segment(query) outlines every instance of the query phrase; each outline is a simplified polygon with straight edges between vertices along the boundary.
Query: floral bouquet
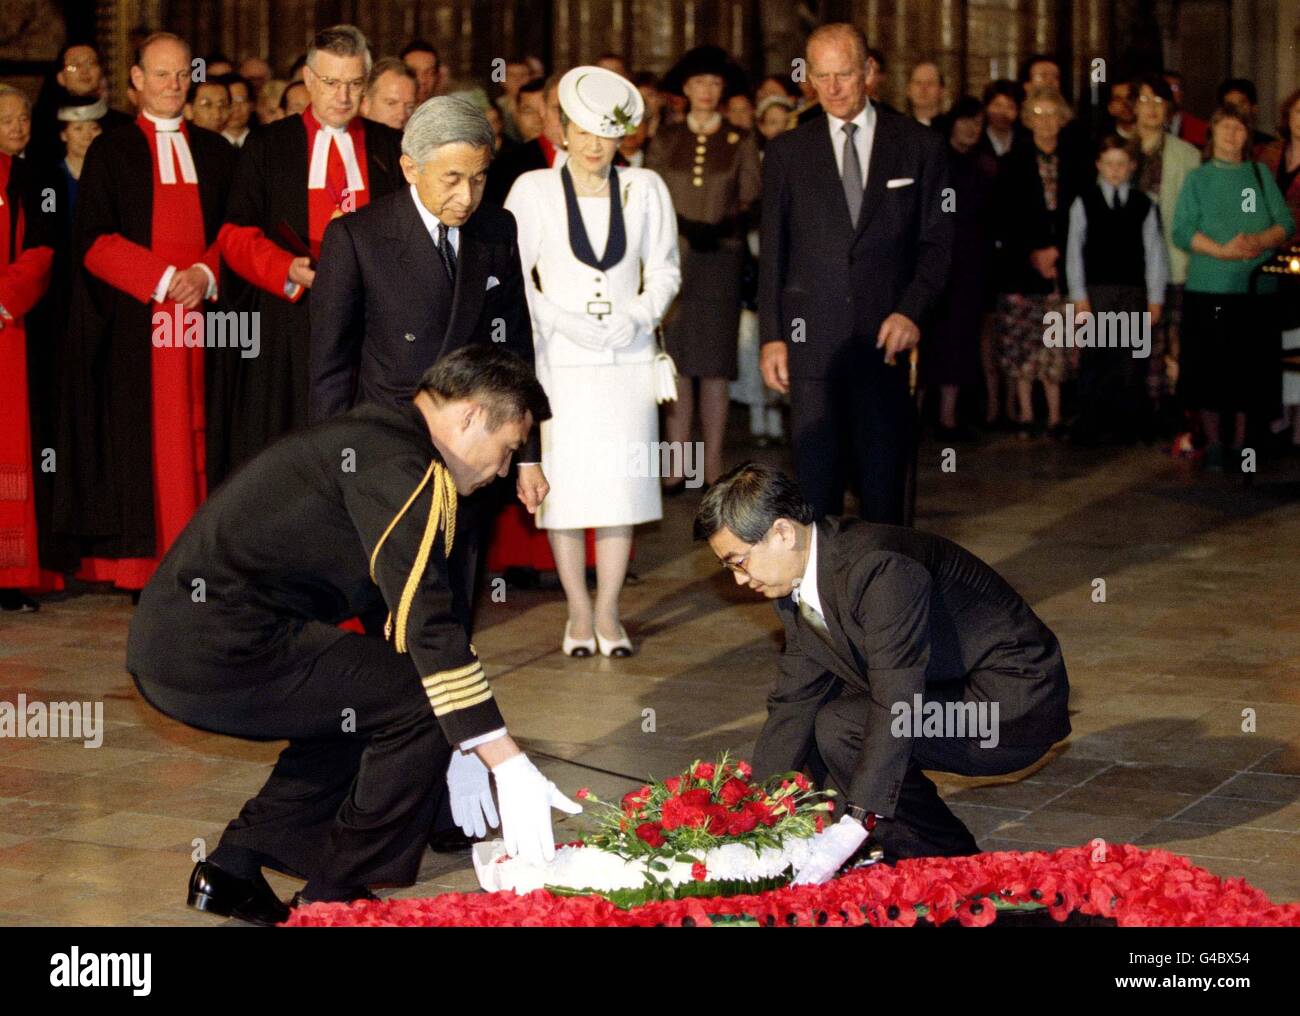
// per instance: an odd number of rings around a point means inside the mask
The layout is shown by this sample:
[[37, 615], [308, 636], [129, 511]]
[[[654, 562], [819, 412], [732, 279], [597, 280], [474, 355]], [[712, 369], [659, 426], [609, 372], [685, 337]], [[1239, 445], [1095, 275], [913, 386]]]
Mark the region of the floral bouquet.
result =
[[695, 761], [686, 771], [662, 780], [654, 780], [625, 795], [618, 804], [602, 801], [584, 787], [576, 793], [598, 825], [595, 832], [558, 850], [556, 858], [544, 871], [497, 853], [476, 863], [485, 888], [512, 888], [519, 893], [542, 887], [557, 895], [599, 895], [621, 907], [684, 897], [716, 897], [759, 892], [788, 885], [810, 848], [811, 837], [822, 830], [834, 808], [833, 790], [817, 791], [801, 773], [785, 773], [757, 783], [750, 765], [723, 755], [717, 762]]

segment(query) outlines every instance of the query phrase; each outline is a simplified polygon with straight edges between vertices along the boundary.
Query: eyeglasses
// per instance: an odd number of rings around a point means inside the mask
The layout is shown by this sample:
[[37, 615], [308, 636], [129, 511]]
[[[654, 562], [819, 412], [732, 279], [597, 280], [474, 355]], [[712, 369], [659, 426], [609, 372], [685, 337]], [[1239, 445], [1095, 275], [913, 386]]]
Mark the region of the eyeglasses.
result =
[[195, 104], [196, 107], [205, 109], [214, 108], [220, 110], [229, 110], [231, 105], [227, 102], [218, 101], [203, 99], [205, 100], [198, 100]]
[[754, 549], [766, 540], [771, 531], [770, 529], [755, 543], [749, 546], [745, 554], [738, 558], [730, 560], [723, 559], [720, 563], [723, 569], [735, 574], [749, 574], [746, 567], [748, 561]]
[[1162, 97], [1153, 95], [1141, 95], [1137, 101], [1141, 104], [1147, 104], [1151, 103], [1163, 105], [1165, 101]]
[[331, 92], [336, 91], [342, 86], [348, 93], [355, 92], [361, 92], [365, 87], [367, 82], [367, 78], [360, 78], [346, 81], [341, 79], [326, 78], [317, 76], [317, 79], [326, 90]]
[[100, 65], [98, 61], [93, 59], [79, 64], [75, 63], [70, 63], [65, 65], [64, 70], [71, 73], [74, 73], [81, 69], [99, 69]]

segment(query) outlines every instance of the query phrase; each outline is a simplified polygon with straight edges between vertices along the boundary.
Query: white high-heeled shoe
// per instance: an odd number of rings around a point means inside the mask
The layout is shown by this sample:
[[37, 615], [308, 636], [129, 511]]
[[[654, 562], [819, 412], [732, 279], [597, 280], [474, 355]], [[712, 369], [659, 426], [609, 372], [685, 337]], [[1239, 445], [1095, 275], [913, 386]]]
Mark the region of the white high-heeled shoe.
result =
[[622, 658], [631, 656], [633, 652], [632, 644], [624, 628], [620, 625], [621, 638], [615, 639], [606, 639], [599, 631], [598, 627], [594, 628], [596, 638], [600, 651], [604, 656]]
[[566, 620], [565, 630], [562, 645], [562, 649], [565, 655], [579, 658], [590, 657], [596, 652], [597, 643], [595, 638], [577, 639], [571, 637], [569, 631], [569, 624]]

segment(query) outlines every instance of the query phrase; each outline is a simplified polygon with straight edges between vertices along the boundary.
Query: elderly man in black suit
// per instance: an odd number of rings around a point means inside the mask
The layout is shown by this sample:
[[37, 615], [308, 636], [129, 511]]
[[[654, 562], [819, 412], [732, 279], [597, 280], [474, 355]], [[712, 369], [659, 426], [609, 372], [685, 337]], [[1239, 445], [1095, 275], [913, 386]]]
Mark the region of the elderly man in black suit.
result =
[[[440, 358], [469, 343], [491, 343], [514, 353], [530, 365], [534, 362], [532, 331], [517, 248], [515, 218], [507, 211], [481, 203], [494, 137], [488, 119], [468, 101], [450, 95], [427, 99], [410, 118], [402, 137], [401, 169], [410, 185], [332, 223], [326, 232], [314, 287], [309, 370], [309, 417], [312, 423], [335, 416], [364, 401], [397, 406], [409, 400], [425, 370]], [[540, 466], [540, 443], [535, 431], [519, 454], [517, 495], [531, 512], [546, 495], [547, 485]]]
[[772, 468], [746, 462], [722, 477], [707, 493], [695, 518], [695, 539], [705, 539], [737, 582], [773, 601], [786, 633], [775, 685], [768, 698], [768, 716], [752, 756], [756, 778], [808, 767], [814, 778], [839, 790], [847, 815], [821, 835], [799, 881], [828, 879], [873, 833], [888, 863], [904, 857], [965, 855], [979, 851], [972, 834], [946, 806], [922, 769], [983, 776], [1009, 773], [1028, 767], [1069, 734], [1067, 673], [1057, 639], [1013, 588], [986, 564], [948, 539], [844, 516], [814, 521], [814, 512], [792, 480]]
[[792, 412], [792, 442], [798, 480], [818, 516], [840, 513], [850, 465], [856, 474], [861, 516], [875, 522], [899, 523], [903, 520], [904, 476], [914, 417], [908, 402], [908, 351], [917, 345], [921, 327], [945, 287], [951, 260], [954, 216], [942, 206], [947, 179], [944, 138], [905, 116], [867, 98], [875, 73], [862, 32], [841, 22], [816, 28], [807, 42], [808, 75], [825, 113], [768, 143], [764, 157], [759, 304], [763, 377], [770, 388], [789, 393]]

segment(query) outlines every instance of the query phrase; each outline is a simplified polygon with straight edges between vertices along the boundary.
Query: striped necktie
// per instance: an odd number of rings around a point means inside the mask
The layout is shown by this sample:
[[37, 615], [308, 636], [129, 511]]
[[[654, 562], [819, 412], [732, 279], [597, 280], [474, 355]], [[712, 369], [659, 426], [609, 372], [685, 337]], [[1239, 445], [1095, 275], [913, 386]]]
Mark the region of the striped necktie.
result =
[[830, 646], [831, 640], [828, 626], [823, 615], [814, 608], [802, 595], [799, 599], [799, 612], [802, 618], [815, 633]]
[[437, 244], [453, 287], [455, 283], [457, 267], [457, 261], [455, 252], [449, 240], [449, 230], [445, 224], [439, 223]]

